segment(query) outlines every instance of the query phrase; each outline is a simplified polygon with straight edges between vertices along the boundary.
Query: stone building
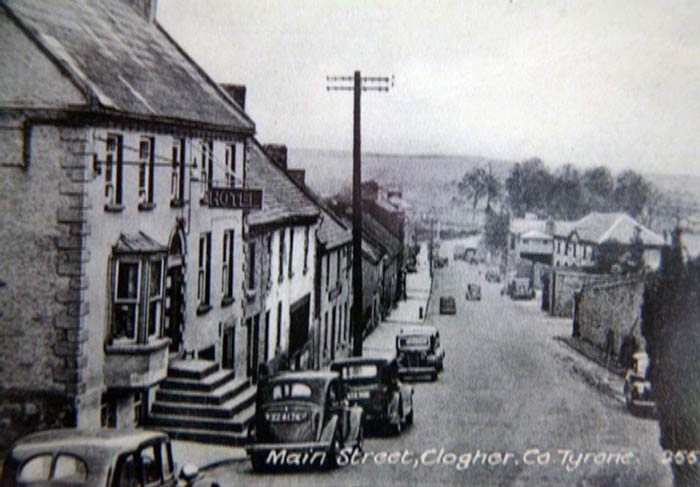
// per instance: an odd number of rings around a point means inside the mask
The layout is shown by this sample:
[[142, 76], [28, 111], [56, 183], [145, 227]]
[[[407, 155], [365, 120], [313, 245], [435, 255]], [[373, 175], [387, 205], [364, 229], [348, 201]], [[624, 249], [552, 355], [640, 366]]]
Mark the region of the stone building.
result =
[[[0, 6], [1, 52], [0, 95], [0, 249], [0, 329], [3, 345], [0, 355], [0, 414], [9, 439], [30, 430], [59, 425], [127, 427], [144, 422], [156, 397], [155, 386], [172, 377], [199, 377], [219, 369], [220, 363], [232, 360], [236, 371], [246, 370], [246, 334], [241, 323], [245, 279], [242, 275], [244, 212], [260, 208], [263, 196], [246, 182], [246, 148], [256, 127], [237, 103], [196, 65], [155, 21], [155, 2], [116, 0], [45, 2], [6, 0]], [[235, 373], [217, 375], [220, 385], [234, 379]], [[168, 397], [161, 397], [163, 411], [168, 409]]]

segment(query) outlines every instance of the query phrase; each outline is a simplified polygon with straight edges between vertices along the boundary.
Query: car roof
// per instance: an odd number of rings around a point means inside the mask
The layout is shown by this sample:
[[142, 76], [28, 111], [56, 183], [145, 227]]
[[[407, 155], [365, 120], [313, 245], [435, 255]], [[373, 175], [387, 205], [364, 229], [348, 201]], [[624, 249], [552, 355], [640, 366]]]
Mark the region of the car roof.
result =
[[431, 325], [407, 325], [400, 328], [400, 334], [426, 335], [430, 335], [435, 334], [438, 332], [437, 328]]
[[159, 431], [102, 429], [98, 430], [56, 429], [31, 434], [17, 441], [12, 450], [15, 457], [27, 457], [36, 453], [59, 450], [65, 453], [85, 454], [90, 453], [91, 456], [100, 453], [107, 455], [134, 450], [143, 444], [150, 441], [167, 439], [167, 435]]
[[336, 366], [340, 366], [362, 364], [367, 364], [386, 365], [396, 359], [392, 356], [374, 356], [372, 357], [352, 357], [336, 360], [330, 365], [332, 369]]
[[328, 371], [295, 371], [293, 372], [284, 372], [278, 375], [269, 378], [267, 383], [271, 384], [281, 382], [286, 382], [295, 380], [304, 381], [313, 381], [328, 382], [339, 377], [336, 372]]

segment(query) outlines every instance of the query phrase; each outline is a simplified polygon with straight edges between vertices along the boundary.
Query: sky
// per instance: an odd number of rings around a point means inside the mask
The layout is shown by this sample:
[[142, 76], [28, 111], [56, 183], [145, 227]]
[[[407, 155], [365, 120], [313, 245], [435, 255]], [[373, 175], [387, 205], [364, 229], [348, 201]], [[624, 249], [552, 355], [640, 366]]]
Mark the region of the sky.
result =
[[352, 92], [327, 92], [326, 75], [350, 75], [357, 69], [365, 76], [395, 75], [395, 86], [387, 93], [365, 92], [362, 96], [362, 151], [409, 154], [455, 154], [514, 160], [539, 157], [553, 167], [567, 162], [583, 167], [605, 165], [616, 171], [628, 168], [644, 172], [700, 174], [700, 2], [693, 0], [485, 0], [481, 1], [365, 0], [283, 0], [160, 0], [156, 19], [216, 81], [247, 85], [246, 110], [256, 123], [257, 136], [262, 142], [285, 143], [290, 147], [352, 150]]

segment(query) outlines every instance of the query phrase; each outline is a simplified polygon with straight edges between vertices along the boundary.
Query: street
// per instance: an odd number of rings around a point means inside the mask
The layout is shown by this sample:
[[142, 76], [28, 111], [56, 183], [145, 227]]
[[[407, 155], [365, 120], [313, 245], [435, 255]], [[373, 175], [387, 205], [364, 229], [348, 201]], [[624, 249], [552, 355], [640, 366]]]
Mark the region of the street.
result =
[[[619, 391], [620, 378], [611, 376], [555, 338], [571, 335], [571, 321], [547, 317], [539, 308], [539, 300], [515, 302], [500, 294], [501, 284], [484, 282], [484, 268], [450, 260], [448, 267], [436, 270], [426, 323], [437, 325], [446, 354], [445, 369], [436, 383], [415, 382], [415, 423], [398, 437], [371, 435], [365, 439], [364, 456], [356, 457], [357, 462], [332, 471], [253, 474], [249, 462], [231, 463], [207, 470], [207, 478], [228, 486], [245, 485], [455, 485], [564, 486], [613, 485], [618, 486], [671, 485], [670, 470], [660, 462], [659, 431], [656, 420], [631, 416], [625, 409]], [[392, 321], [381, 325], [365, 342], [366, 355], [393, 351], [394, 337], [402, 324]], [[439, 316], [439, 296], [453, 296], [457, 304], [456, 316]], [[469, 282], [481, 284], [482, 301], [465, 301], [465, 289]]]

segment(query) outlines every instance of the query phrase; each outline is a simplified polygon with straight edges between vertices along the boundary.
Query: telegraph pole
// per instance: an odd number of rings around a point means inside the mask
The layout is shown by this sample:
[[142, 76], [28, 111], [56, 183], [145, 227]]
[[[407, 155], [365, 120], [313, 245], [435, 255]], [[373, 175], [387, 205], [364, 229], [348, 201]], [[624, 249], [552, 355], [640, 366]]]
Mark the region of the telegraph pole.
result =
[[[362, 303], [363, 299], [362, 264], [362, 210], [361, 187], [361, 91], [369, 91], [388, 92], [394, 83], [394, 77], [362, 77], [359, 70], [354, 72], [354, 76], [327, 76], [327, 91], [353, 91], [354, 96], [353, 137], [353, 204], [352, 217], [353, 257], [353, 304], [351, 310], [351, 322], [353, 341], [353, 356], [362, 356], [364, 327]], [[331, 83], [339, 83], [332, 86]], [[352, 86], [348, 84], [352, 81]]]

